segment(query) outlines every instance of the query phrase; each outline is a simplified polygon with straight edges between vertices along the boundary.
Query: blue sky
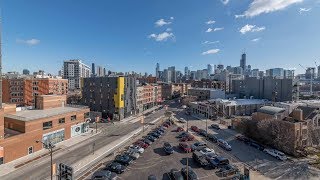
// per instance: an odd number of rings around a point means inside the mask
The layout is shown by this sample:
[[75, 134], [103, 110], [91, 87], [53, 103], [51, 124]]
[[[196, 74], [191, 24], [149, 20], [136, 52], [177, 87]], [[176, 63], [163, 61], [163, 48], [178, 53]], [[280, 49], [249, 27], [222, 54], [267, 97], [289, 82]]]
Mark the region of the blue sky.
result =
[[33, 71], [40, 69], [56, 74], [62, 64], [62, 60], [73, 59], [81, 59], [89, 65], [94, 62], [114, 71], [132, 71], [154, 73], [155, 65], [158, 61], [162, 69], [175, 64], [177, 69], [183, 70], [184, 66], [190, 66], [193, 70], [206, 68], [206, 64], [216, 64], [221, 63], [225, 65], [239, 66], [240, 55], [243, 51], [247, 51], [247, 63], [251, 64], [253, 68], [265, 69], [275, 67], [296, 68], [297, 72], [304, 71], [298, 66], [299, 62], [305, 66], [313, 66], [316, 59], [320, 65], [320, 25], [319, 21], [320, 13], [320, 0], [204, 0], [198, 1], [190, 0], [67, 0], [0, 0], [2, 22], [3, 64], [4, 71], [22, 71], [23, 67]]

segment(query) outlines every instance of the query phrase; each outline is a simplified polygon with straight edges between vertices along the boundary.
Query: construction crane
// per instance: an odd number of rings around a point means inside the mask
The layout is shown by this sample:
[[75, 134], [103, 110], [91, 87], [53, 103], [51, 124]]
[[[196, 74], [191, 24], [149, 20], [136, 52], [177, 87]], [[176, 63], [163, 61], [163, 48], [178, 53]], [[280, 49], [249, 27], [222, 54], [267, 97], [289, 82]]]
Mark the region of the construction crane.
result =
[[[313, 95], [313, 88], [312, 90], [313, 82], [313, 75], [311, 71], [310, 85], [310, 95]], [[309, 70], [306, 68], [300, 64], [299, 63], [300, 67], [301, 67], [307, 71]]]

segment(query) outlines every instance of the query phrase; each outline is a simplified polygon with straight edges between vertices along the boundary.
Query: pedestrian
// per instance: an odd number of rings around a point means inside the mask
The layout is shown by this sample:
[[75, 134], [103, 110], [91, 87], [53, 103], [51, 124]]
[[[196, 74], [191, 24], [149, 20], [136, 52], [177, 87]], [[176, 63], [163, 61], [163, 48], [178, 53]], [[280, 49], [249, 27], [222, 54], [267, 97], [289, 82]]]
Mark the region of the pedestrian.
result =
[[91, 133], [93, 136], [93, 132], [94, 132], [92, 128]]

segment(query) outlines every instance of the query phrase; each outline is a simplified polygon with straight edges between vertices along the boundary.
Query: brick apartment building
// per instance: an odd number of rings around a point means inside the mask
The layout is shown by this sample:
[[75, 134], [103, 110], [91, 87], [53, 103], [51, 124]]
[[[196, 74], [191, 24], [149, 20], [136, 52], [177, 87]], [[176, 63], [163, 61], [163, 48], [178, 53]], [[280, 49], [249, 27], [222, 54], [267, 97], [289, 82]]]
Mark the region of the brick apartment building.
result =
[[52, 94], [61, 95], [66, 95], [68, 92], [68, 80], [60, 77], [52, 76], [42, 76], [38, 75], [34, 76], [26, 76], [21, 75], [17, 76], [5, 76], [2, 81], [2, 87], [3, 103], [13, 103], [18, 105], [16, 106], [33, 106], [34, 104], [33, 102], [36, 96], [41, 95], [48, 95]]
[[162, 98], [165, 99], [170, 99], [182, 96], [187, 95], [187, 90], [191, 88], [191, 85], [186, 83], [170, 83], [172, 84], [164, 83], [159, 84], [162, 86]]
[[137, 89], [137, 107], [138, 111], [137, 112], [139, 113], [143, 111], [151, 108], [156, 105], [158, 105], [162, 103], [162, 87], [156, 84], [148, 84], [146, 85], [138, 86]]
[[84, 106], [72, 106], [66, 105], [66, 95], [41, 95], [36, 97], [36, 105], [35, 109], [29, 110], [23, 110], [16, 108], [16, 105], [12, 104], [4, 104], [0, 112], [0, 163], [6, 163], [40, 150], [44, 147], [41, 143], [36, 143], [37, 139], [46, 142], [50, 142], [54, 144], [71, 138], [87, 131], [88, 129], [86, 119], [89, 115], [89, 108]]
[[191, 85], [192, 87], [199, 88], [208, 88], [217, 89], [221, 89], [225, 90], [225, 82], [223, 81], [219, 81], [207, 79], [203, 79], [201, 80], [189, 80], [185, 82], [192, 84]]

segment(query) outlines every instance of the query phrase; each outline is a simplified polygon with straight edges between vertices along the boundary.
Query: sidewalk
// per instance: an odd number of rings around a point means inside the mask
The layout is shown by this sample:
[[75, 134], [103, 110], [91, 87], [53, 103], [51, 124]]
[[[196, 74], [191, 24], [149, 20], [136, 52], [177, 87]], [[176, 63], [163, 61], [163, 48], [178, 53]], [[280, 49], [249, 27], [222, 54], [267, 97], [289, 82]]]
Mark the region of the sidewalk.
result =
[[[0, 177], [10, 173], [16, 170], [21, 167], [27, 166], [31, 163], [33, 163], [33, 162], [49, 156], [49, 151], [46, 149], [42, 149], [31, 154], [20, 158], [8, 163], [0, 165]], [[55, 152], [54, 150], [53, 154], [56, 154], [65, 151], [69, 151], [70, 148], [76, 148], [78, 144], [94, 136], [99, 135], [100, 131], [97, 133], [91, 134], [91, 130], [94, 130], [92, 129], [88, 129], [90, 130], [86, 133], [80, 135], [61, 142], [56, 144]]]

